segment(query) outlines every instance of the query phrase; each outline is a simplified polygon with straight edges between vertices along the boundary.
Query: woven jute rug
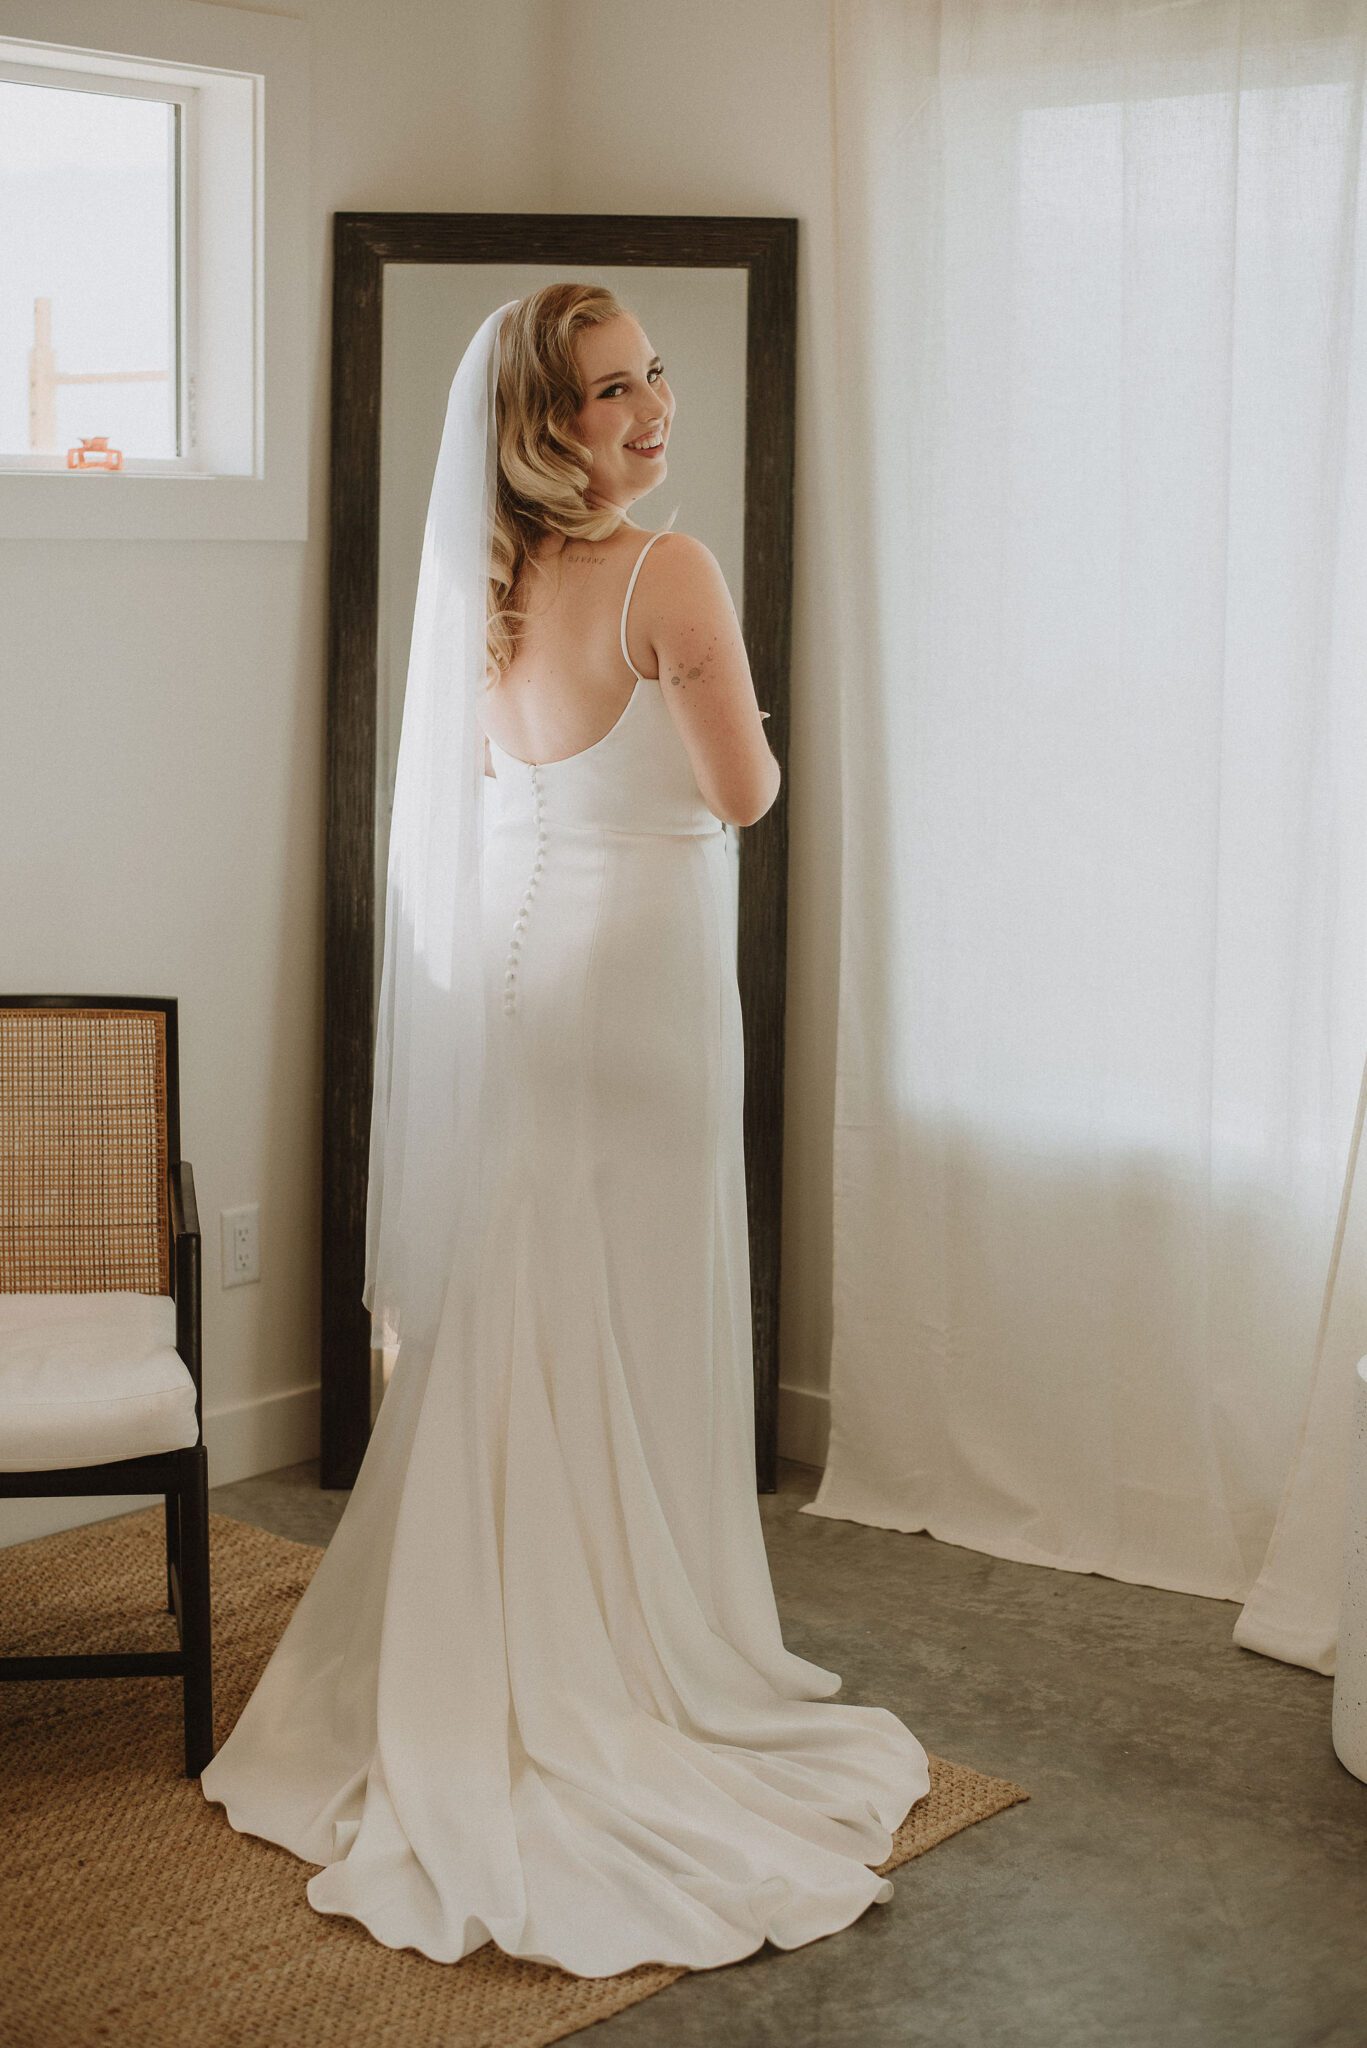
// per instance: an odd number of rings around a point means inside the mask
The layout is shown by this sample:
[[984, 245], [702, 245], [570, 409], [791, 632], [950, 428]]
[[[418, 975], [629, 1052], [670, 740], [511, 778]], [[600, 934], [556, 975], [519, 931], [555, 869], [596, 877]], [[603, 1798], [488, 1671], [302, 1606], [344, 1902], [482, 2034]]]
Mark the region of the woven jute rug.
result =
[[[315, 1913], [303, 1890], [313, 1866], [258, 1838], [238, 1833], [183, 1772], [179, 1681], [174, 1677], [0, 1683], [0, 2042], [20, 2048], [345, 2048], [361, 2043], [410, 2048], [541, 2048], [659, 1992], [688, 1971], [652, 1963], [604, 1980], [510, 1958], [490, 1942], [455, 1965], [381, 1945], [355, 1920]], [[158, 1604], [164, 1589], [163, 1514], [158, 1506], [0, 1550], [0, 1643], [9, 1654], [174, 1647], [174, 1621]], [[323, 1552], [221, 1515], [211, 1515], [217, 1739], [225, 1738]], [[1014, 1784], [932, 1756], [932, 1786], [898, 1831], [886, 1872], [1030, 1795]]]

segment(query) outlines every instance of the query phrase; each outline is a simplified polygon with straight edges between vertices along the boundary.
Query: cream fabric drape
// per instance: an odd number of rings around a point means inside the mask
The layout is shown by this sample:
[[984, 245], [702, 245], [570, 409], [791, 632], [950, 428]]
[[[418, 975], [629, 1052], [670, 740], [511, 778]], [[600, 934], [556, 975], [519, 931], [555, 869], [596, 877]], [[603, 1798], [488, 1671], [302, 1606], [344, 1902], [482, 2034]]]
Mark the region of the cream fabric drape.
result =
[[830, 1455], [813, 1513], [931, 1534], [994, 1555], [1241, 1601], [1246, 1645], [1331, 1670], [1343, 1523], [1343, 1428], [1354, 1361], [1367, 1347], [1367, 1234], [1349, 1170], [1367, 1037], [1367, 345], [1363, 76], [1367, 0], [1140, 5], [1114, 0], [833, 0], [841, 502], [843, 850]]

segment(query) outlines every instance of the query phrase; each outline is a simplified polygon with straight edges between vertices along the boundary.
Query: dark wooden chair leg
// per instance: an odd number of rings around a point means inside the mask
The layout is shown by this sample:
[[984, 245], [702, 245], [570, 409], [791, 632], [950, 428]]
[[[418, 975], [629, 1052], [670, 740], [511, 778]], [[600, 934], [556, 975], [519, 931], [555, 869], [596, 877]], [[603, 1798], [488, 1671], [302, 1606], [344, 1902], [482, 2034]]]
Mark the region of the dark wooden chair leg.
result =
[[185, 1663], [183, 1678], [185, 1754], [185, 1776], [196, 1778], [214, 1754], [207, 1464], [207, 1448], [201, 1443], [181, 1453], [180, 1524], [181, 1551], [180, 1566], [181, 1634]]
[[180, 1571], [180, 1543], [179, 1498], [177, 1491], [168, 1491], [165, 1496], [165, 1513], [167, 1610], [174, 1613], [176, 1604], [175, 1589], [175, 1577]]

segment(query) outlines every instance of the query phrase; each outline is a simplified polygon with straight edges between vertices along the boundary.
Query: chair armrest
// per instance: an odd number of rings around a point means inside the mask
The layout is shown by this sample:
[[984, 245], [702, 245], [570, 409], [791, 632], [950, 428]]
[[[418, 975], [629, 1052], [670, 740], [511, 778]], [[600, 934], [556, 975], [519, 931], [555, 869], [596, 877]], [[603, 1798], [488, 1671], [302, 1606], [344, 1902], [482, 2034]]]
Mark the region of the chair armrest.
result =
[[187, 1160], [172, 1163], [169, 1172], [170, 1211], [173, 1240], [178, 1241], [183, 1236], [199, 1239], [200, 1231], [192, 1166]]
[[176, 1303], [176, 1347], [195, 1381], [202, 1437], [201, 1332], [201, 1240], [192, 1166], [184, 1160], [171, 1164], [168, 1173], [174, 1269], [173, 1291]]

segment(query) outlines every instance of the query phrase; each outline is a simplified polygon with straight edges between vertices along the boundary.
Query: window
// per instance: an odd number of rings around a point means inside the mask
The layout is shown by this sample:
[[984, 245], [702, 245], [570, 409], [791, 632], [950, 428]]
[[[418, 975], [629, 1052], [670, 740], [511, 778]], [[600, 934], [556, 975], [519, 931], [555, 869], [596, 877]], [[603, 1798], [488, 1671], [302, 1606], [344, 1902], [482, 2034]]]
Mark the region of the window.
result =
[[0, 63], [0, 219], [4, 219], [5, 263], [0, 275], [0, 464], [9, 469], [172, 466], [190, 458], [185, 386], [192, 373], [193, 341], [185, 314], [185, 197], [193, 138], [194, 89], [174, 98], [153, 87], [38, 71]]
[[0, 0], [0, 534], [20, 537], [299, 538], [307, 537], [307, 124], [305, 28], [298, 22], [215, 6], [182, 7], [168, 0], [70, 0], [63, 17], [71, 42], [39, 41], [43, 0]]

